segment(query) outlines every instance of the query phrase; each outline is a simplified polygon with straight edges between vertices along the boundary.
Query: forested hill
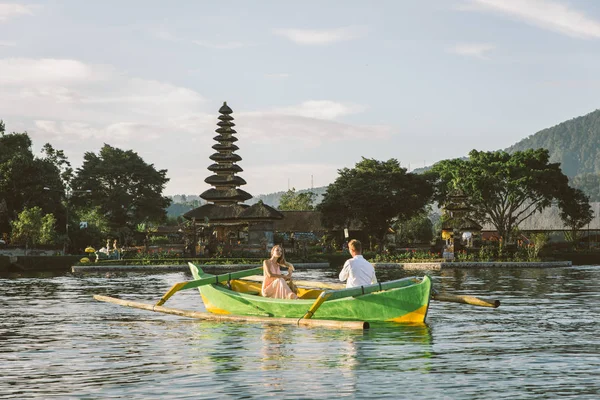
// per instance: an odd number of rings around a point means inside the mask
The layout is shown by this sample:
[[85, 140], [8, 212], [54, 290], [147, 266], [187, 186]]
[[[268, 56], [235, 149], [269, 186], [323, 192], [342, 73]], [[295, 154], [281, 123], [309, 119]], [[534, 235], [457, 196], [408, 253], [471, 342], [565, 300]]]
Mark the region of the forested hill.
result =
[[[276, 208], [279, 206], [280, 200], [285, 191], [284, 191], [274, 193], [258, 195], [247, 201], [245, 203], [250, 205], [256, 203], [261, 200], [266, 204]], [[327, 186], [310, 189], [297, 190], [296, 193], [303, 193], [311, 191], [316, 194], [314, 205], [319, 204], [321, 201], [323, 196], [327, 189]]]
[[591, 113], [563, 122], [553, 127], [542, 130], [524, 139], [505, 150], [510, 153], [529, 149], [548, 148], [552, 162], [560, 162], [563, 173], [571, 178], [580, 175], [591, 173], [600, 173], [600, 109]]
[[[167, 215], [170, 217], [177, 217], [185, 213], [190, 210], [200, 206], [206, 203], [196, 195], [176, 195], [170, 197], [172, 201], [171, 205], [167, 209]], [[274, 193], [257, 195], [244, 203], [251, 205], [261, 200], [266, 204], [276, 208], [279, 206], [281, 197], [286, 192], [283, 191]], [[299, 194], [311, 191], [316, 194], [313, 205], [319, 204], [321, 201], [323, 196], [327, 189], [327, 186], [310, 189], [306, 189], [295, 191]]]

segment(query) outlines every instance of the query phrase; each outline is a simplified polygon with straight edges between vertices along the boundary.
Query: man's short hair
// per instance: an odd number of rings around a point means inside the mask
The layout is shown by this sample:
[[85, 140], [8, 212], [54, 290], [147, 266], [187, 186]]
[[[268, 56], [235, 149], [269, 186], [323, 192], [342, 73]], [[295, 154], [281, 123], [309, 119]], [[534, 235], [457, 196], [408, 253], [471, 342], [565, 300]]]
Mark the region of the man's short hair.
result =
[[362, 245], [360, 241], [355, 239], [352, 239], [348, 244], [349, 248], [355, 252], [360, 254], [361, 252], [362, 254]]

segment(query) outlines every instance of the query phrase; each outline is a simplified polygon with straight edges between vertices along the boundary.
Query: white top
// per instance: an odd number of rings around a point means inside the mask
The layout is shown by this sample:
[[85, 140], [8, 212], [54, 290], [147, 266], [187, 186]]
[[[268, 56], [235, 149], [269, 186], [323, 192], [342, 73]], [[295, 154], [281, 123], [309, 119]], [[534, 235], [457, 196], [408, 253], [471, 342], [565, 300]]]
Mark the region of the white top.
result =
[[361, 255], [356, 255], [355, 257], [348, 260], [345, 263], [342, 270], [339, 275], [340, 281], [347, 281], [346, 288], [364, 286], [377, 283], [375, 272], [373, 265], [369, 262]]

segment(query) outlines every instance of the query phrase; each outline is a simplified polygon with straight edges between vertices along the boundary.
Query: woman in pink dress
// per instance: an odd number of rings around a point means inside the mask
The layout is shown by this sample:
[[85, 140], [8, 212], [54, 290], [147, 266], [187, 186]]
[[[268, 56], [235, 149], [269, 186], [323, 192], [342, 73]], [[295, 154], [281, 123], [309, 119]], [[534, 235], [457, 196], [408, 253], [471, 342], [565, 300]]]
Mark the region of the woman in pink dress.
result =
[[[264, 278], [261, 291], [263, 297], [279, 298], [284, 299], [297, 299], [298, 297], [290, 288], [286, 282], [287, 281], [291, 280], [292, 272], [294, 268], [291, 263], [286, 262], [283, 248], [276, 244], [271, 250], [271, 257], [263, 262], [263, 272]], [[288, 267], [288, 274], [284, 275], [281, 273], [280, 266]]]

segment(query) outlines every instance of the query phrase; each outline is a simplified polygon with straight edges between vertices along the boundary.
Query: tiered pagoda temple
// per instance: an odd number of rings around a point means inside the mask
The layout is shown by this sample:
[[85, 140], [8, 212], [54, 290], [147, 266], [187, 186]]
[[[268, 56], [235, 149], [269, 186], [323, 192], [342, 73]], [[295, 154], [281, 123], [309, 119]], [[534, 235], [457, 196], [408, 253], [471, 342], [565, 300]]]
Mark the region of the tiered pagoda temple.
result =
[[240, 156], [233, 153], [240, 148], [234, 144], [238, 139], [233, 135], [237, 133], [233, 128], [235, 124], [231, 115], [233, 111], [225, 102], [219, 110], [220, 115], [217, 119], [221, 120], [216, 124], [220, 127], [215, 131], [219, 134], [212, 139], [219, 142], [211, 147], [217, 151], [208, 158], [216, 162], [207, 168], [215, 174], [205, 179], [205, 182], [215, 187], [207, 190], [200, 195], [201, 198], [216, 205], [223, 206], [238, 206], [238, 202], [250, 199], [252, 195], [236, 187], [245, 185], [246, 181], [235, 174], [244, 170], [235, 163], [242, 160]]
[[212, 229], [216, 234], [216, 240], [220, 243], [258, 249], [273, 246], [273, 220], [283, 219], [283, 214], [271, 207], [260, 202], [251, 206], [242, 203], [252, 198], [252, 195], [238, 188], [247, 182], [236, 174], [244, 170], [236, 163], [243, 159], [235, 153], [239, 148], [235, 143], [238, 139], [234, 136], [237, 132], [232, 128], [235, 126], [232, 109], [225, 102], [219, 110], [220, 114], [217, 131], [218, 135], [213, 138], [217, 143], [211, 147], [217, 152], [208, 157], [215, 162], [207, 168], [214, 174], [206, 178], [205, 182], [213, 186], [200, 195], [207, 203], [184, 214], [185, 218], [193, 221], [194, 225]]

